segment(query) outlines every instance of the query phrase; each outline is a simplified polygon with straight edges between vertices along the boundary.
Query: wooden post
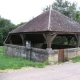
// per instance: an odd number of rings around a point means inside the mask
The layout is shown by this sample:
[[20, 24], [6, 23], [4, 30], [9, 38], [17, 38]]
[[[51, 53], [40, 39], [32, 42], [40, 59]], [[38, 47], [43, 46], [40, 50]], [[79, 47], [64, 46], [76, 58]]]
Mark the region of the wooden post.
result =
[[77, 34], [75, 34], [75, 37], [74, 37], [76, 41], [76, 47], [80, 46], [79, 45], [79, 35]]
[[20, 34], [22, 40], [22, 44], [24, 47], [25, 43], [24, 41], [25, 35], [26, 34]]
[[47, 43], [47, 48], [51, 48], [51, 42], [53, 41], [57, 34], [52, 34], [54, 35], [48, 34], [43, 34], [44, 37]]
[[78, 48], [80, 45], [80, 34], [78, 34]]
[[10, 44], [12, 44], [12, 40], [10, 40]]
[[11, 34], [10, 37], [10, 44], [12, 44]]
[[66, 36], [66, 37], [68, 41], [68, 45], [69, 45], [71, 40], [73, 36]]

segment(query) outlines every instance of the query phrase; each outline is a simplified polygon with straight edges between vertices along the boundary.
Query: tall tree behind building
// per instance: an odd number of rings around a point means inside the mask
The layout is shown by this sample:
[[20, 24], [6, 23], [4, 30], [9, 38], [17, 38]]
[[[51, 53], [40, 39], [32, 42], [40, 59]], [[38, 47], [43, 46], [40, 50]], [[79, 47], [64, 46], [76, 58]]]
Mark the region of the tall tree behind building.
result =
[[[79, 15], [80, 15], [79, 11], [78, 13], [77, 10], [77, 3], [75, 2], [72, 3], [68, 1], [64, 0], [55, 0], [55, 1], [52, 5], [52, 9], [56, 10], [60, 12], [66, 16], [68, 16], [68, 17], [77, 21], [80, 22], [79, 19], [80, 18], [76, 16]], [[50, 4], [49, 6], [45, 6], [47, 7], [42, 10], [45, 11], [49, 9], [50, 9]]]
[[16, 26], [12, 23], [11, 22], [11, 21], [0, 17], [0, 45], [3, 45], [3, 43], [9, 32], [15, 28]]

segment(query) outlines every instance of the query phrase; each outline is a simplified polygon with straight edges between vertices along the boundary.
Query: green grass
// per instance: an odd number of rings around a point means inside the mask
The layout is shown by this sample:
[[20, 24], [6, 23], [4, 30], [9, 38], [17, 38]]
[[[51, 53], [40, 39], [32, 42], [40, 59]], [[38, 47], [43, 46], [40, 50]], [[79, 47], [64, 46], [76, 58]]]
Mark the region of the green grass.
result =
[[23, 67], [35, 67], [42, 68], [46, 66], [47, 64], [48, 66], [48, 62], [42, 62], [44, 63], [31, 61], [29, 60], [25, 60], [27, 59], [17, 57], [5, 56], [3, 53], [4, 50], [1, 49], [5, 49], [4, 48], [0, 46], [0, 70], [9, 69], [19, 69]]
[[80, 62], [80, 56], [78, 57], [76, 57], [72, 59], [72, 61], [73, 63]]
[[0, 46], [0, 54], [3, 53], [4, 53], [4, 47], [2, 46]]

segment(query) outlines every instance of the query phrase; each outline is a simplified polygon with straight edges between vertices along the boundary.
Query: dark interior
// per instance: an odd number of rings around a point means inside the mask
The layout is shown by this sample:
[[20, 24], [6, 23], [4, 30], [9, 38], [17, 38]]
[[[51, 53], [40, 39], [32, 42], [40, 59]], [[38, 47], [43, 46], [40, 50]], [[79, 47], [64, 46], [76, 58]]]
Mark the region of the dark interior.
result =
[[[52, 44], [51, 47], [52, 47], [52, 49], [64, 49], [64, 48], [75, 48], [76, 47], [76, 39], [75, 36], [73, 34], [72, 35], [71, 34], [70, 35], [69, 34], [67, 35], [64, 34], [64, 35], [61, 34], [61, 35], [57, 35], [57, 37], [52, 41]], [[31, 42], [31, 47], [35, 47], [35, 48], [42, 48], [42, 49], [46, 49], [47, 47], [46, 41], [44, 37], [43, 34], [26, 34], [24, 39], [24, 44], [26, 44], [26, 41], [30, 41]], [[6, 44], [20, 45], [20, 46], [23, 46], [23, 44], [22, 44], [22, 39], [21, 39], [21, 36], [19, 34], [13, 34], [8, 36], [8, 38], [7, 39], [6, 42], [5, 42]], [[71, 37], [70, 44], [68, 44], [69, 40]], [[64, 39], [63, 38], [64, 38]], [[63, 39], [63, 40], [62, 39]], [[10, 43], [11, 42], [11, 43]], [[73, 44], [74, 43], [74, 44]], [[25, 46], [25, 45], [24, 46]]]

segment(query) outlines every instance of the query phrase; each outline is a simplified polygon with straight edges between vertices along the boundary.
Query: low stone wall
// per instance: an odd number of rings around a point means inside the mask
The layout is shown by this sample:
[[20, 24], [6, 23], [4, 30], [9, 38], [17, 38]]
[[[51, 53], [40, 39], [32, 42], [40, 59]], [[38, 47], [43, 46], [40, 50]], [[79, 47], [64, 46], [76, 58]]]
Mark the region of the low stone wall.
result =
[[78, 56], [80, 56], [80, 48], [72, 48], [68, 49], [64, 49], [64, 58], [65, 60], [69, 60]]
[[26, 50], [24, 46], [11, 45], [5, 44], [4, 47], [5, 51], [5, 55], [12, 56], [22, 57], [26, 58]]
[[42, 49], [32, 48], [31, 55], [31, 60], [43, 62], [41, 61], [47, 61], [48, 59], [48, 54], [46, 50]]
[[[9, 56], [14, 56], [21, 57], [35, 61], [39, 61], [42, 62], [47, 60], [50, 61], [58, 62], [59, 60], [59, 54], [58, 56], [59, 52], [60, 54], [59, 49], [54, 50], [50, 49], [46, 48], [48, 49], [42, 49], [34, 48], [28, 49], [24, 46], [20, 46], [14, 45], [6, 44], [4, 45], [5, 49], [5, 54]], [[80, 48], [72, 48], [68, 49], [64, 49], [64, 61], [69, 60], [72, 58], [79, 56], [80, 56]]]
[[48, 55], [46, 50], [42, 49], [34, 48], [28, 49], [24, 46], [20, 46], [14, 45], [6, 44], [4, 45], [5, 49], [5, 54], [9, 56], [14, 56], [21, 57], [35, 61], [39, 61], [42, 62], [47, 60], [48, 59]]
[[46, 51], [47, 49], [48, 57], [48, 61], [50, 62], [55, 61], [53, 62], [58, 62], [58, 56], [59, 50], [54, 50], [47, 48]]
[[47, 50], [50, 51], [47, 53], [50, 53], [48, 57], [48, 60], [54, 62], [52, 61], [56, 62], [60, 62], [59, 59], [59, 57], [63, 56], [62, 57], [64, 56], [64, 60], [62, 61], [67, 61], [73, 58], [80, 56], [80, 48], [71, 48], [67, 49], [62, 49], [64, 50], [64, 54], [63, 52], [61, 56], [58, 55], [62, 53], [58, 52], [60, 51], [60, 49], [54, 50], [49, 50], [51, 51]]

